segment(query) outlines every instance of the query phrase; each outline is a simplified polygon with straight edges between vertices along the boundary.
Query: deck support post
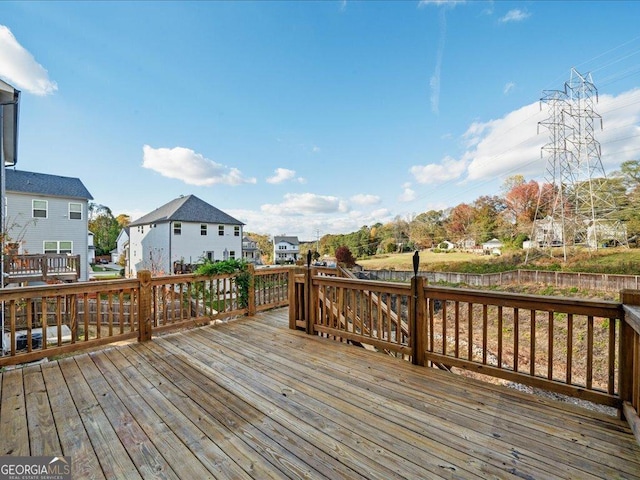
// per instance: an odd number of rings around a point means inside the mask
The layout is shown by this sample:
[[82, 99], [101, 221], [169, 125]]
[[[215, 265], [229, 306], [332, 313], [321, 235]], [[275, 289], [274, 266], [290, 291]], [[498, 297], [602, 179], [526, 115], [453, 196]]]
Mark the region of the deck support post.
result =
[[139, 282], [138, 322], [138, 341], [142, 342], [151, 340], [152, 336], [151, 307], [151, 272], [147, 270], [142, 270], [137, 273], [137, 278]]

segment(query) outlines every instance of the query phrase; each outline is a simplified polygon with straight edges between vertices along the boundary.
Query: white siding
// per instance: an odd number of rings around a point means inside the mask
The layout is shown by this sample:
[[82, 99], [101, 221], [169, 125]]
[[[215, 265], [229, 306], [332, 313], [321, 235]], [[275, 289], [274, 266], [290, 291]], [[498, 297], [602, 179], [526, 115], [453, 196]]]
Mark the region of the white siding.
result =
[[[225, 233], [222, 237], [218, 233], [219, 224], [207, 224], [207, 235], [201, 235], [201, 223], [193, 223], [181, 222], [181, 235], [174, 235], [174, 222], [169, 223], [158, 223], [155, 227], [148, 225], [130, 227], [130, 257], [131, 275], [135, 276], [137, 272], [143, 269], [149, 269], [155, 274], [169, 274], [173, 272], [172, 266], [174, 262], [196, 263], [200, 262], [207, 252], [213, 252], [213, 260], [224, 260], [224, 250], [235, 252], [235, 259], [242, 259], [242, 227], [238, 237], [234, 235], [234, 225], [225, 225]], [[155, 257], [152, 264], [151, 256]]]

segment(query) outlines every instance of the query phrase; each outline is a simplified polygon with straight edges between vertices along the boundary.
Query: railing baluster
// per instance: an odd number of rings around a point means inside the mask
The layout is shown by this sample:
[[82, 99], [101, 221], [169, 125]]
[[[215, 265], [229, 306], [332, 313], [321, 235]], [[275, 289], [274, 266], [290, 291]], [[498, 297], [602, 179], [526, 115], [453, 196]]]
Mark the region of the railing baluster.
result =
[[473, 360], [473, 347], [474, 343], [473, 330], [474, 332], [473, 323], [473, 303], [468, 301], [467, 306], [467, 320], [468, 326], [467, 324], [468, 334], [468, 352], [467, 354], [469, 362]]
[[572, 378], [573, 360], [573, 314], [567, 314], [567, 348], [566, 373], [566, 383], [571, 385]]
[[555, 337], [554, 330], [554, 312], [549, 310], [548, 315], [548, 336], [547, 371], [547, 380], [553, 380], [554, 368], [554, 341]]
[[519, 309], [514, 307], [513, 326], [513, 371], [518, 373], [519, 369], [519, 329], [520, 325], [519, 316]]
[[536, 310], [531, 308], [530, 313], [530, 374], [531, 376], [535, 376], [536, 356]]
[[483, 314], [482, 316], [483, 320], [482, 331], [482, 362], [485, 366], [487, 364], [488, 336], [488, 305], [484, 304], [482, 306], [483, 310]]

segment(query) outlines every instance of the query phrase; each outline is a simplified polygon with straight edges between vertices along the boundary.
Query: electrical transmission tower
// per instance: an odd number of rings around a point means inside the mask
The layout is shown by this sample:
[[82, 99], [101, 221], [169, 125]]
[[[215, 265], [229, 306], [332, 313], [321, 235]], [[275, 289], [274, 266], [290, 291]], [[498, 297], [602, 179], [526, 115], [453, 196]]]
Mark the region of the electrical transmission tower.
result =
[[608, 187], [601, 159], [601, 147], [594, 134], [597, 122], [602, 129], [602, 118], [596, 112], [594, 106], [598, 99], [597, 91], [590, 74], [583, 75], [572, 69], [569, 81], [565, 83], [564, 90], [551, 90], [543, 92], [542, 104], [547, 106], [549, 117], [539, 124], [549, 131], [549, 142], [542, 147], [542, 156], [547, 158], [546, 176], [545, 180], [550, 188], [545, 190], [541, 188], [531, 239], [534, 247], [545, 249], [552, 255], [553, 247], [562, 246], [565, 261], [567, 254], [567, 247], [580, 246], [596, 249], [605, 244], [627, 245], [626, 229], [614, 216], [617, 210], [615, 199]]

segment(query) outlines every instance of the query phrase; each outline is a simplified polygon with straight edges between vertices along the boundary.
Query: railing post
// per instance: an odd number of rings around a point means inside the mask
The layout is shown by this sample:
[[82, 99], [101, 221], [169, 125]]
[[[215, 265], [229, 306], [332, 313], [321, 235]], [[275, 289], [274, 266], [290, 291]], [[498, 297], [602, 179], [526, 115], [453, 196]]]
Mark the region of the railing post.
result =
[[413, 318], [413, 330], [411, 334], [413, 339], [412, 346], [413, 353], [412, 358], [415, 365], [425, 366], [426, 337], [426, 299], [424, 289], [425, 281], [424, 277], [416, 276], [411, 280], [414, 301]]
[[40, 267], [42, 274], [43, 281], [47, 281], [48, 271], [48, 260], [45, 254], [44, 256], [39, 257]]
[[[625, 403], [629, 404], [633, 401], [634, 381], [634, 342], [636, 335], [635, 331], [629, 322], [624, 317], [621, 321], [619, 348], [619, 394], [624, 406], [620, 411], [621, 417], [625, 417]], [[623, 305], [627, 305], [640, 306], [640, 290], [622, 290], [620, 293], [620, 298]], [[626, 418], [632, 425], [633, 418]], [[640, 433], [636, 433], [637, 438], [640, 438]]]
[[151, 307], [151, 272], [147, 270], [142, 270], [137, 273], [137, 278], [139, 282], [138, 315], [138, 341], [142, 342], [151, 340], [152, 336]]
[[256, 313], [256, 307], [255, 284], [255, 268], [253, 264], [247, 264], [247, 272], [249, 276], [248, 294], [247, 303], [247, 316], [254, 316]]
[[296, 321], [296, 314], [298, 310], [298, 306], [296, 303], [296, 293], [295, 278], [296, 268], [290, 268], [288, 272], [288, 287], [289, 309], [289, 328], [294, 330], [297, 328]]
[[411, 280], [411, 288], [413, 305], [409, 310], [410, 314], [413, 318], [408, 319], [412, 329], [410, 333], [411, 337], [412, 359], [412, 364], [423, 366], [425, 365], [426, 335], [426, 313], [424, 287], [425, 278], [418, 275], [419, 261], [419, 255], [416, 250], [413, 257], [413, 265], [414, 275]]
[[311, 312], [314, 310], [311, 305], [312, 299], [312, 277], [313, 273], [311, 267], [311, 251], [309, 250], [307, 254], [307, 265], [304, 271], [305, 278], [304, 287], [304, 306], [305, 328], [307, 334], [314, 334], [314, 320]]

